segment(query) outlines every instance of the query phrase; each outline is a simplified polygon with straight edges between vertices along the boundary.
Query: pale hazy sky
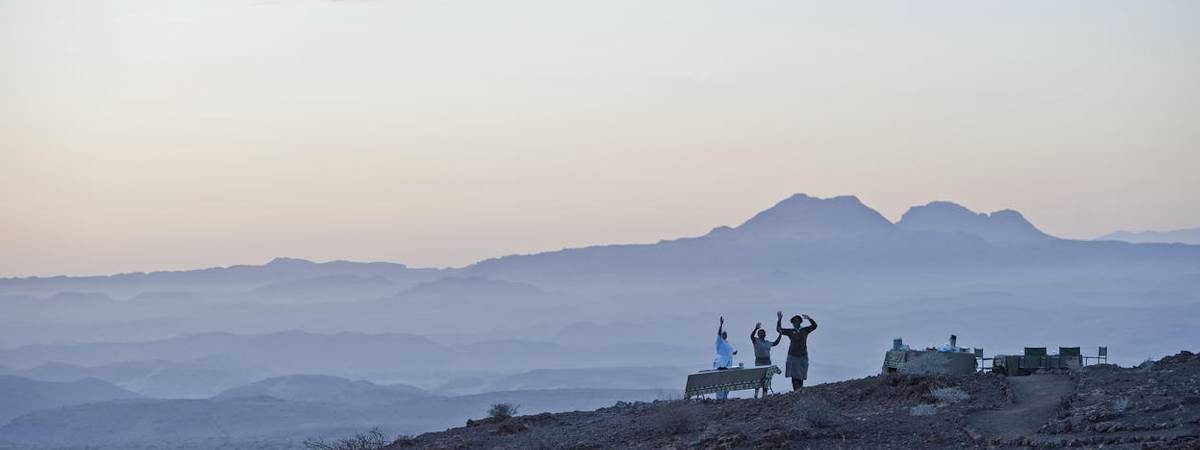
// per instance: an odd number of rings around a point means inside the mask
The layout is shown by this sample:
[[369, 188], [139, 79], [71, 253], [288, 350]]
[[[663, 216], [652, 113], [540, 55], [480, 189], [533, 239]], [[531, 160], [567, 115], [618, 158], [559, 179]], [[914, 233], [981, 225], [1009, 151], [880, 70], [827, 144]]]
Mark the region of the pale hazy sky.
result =
[[600, 243], [639, 242], [700, 234], [717, 225], [734, 225], [796, 191], [821, 196], [853, 194], [894, 221], [911, 205], [946, 198], [980, 211], [1016, 208], [1048, 233], [1086, 239], [1118, 229], [1167, 229], [1200, 226], [1200, 1], [898, 1], [892, 2], [704, 1], [231, 1], [0, 0], [0, 276], [104, 273], [264, 262], [274, 256], [397, 261], [420, 266], [462, 265], [486, 257]]

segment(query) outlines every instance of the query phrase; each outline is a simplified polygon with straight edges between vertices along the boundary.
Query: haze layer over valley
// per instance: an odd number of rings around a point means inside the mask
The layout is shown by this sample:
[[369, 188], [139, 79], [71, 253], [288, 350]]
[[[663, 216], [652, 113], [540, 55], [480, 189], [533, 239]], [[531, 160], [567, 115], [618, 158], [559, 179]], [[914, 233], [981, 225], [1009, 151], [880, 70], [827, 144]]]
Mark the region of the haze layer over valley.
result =
[[[895, 224], [852, 196], [819, 199], [796, 193], [735, 226], [719, 226], [704, 235], [636, 245], [610, 245], [492, 258], [461, 268], [415, 268], [391, 262], [315, 262], [281, 257], [262, 265], [86, 277], [8, 278], [0, 282], [0, 380], [6, 383], [72, 383], [81, 394], [75, 399], [43, 399], [8, 414], [11, 421], [0, 427], [0, 442], [153, 446], [158, 437], [139, 430], [135, 417], [156, 417], [157, 425], [203, 449], [220, 439], [287, 445], [286, 439], [351, 432], [379, 425], [394, 433], [433, 431], [480, 416], [488, 403], [502, 398], [523, 405], [522, 413], [594, 408], [615, 402], [677, 397], [687, 373], [710, 366], [716, 318], [723, 315], [740, 361], [752, 362], [748, 334], [757, 321], [773, 329], [774, 311], [814, 316], [822, 326], [811, 338], [811, 383], [835, 381], [878, 373], [882, 353], [897, 336], [916, 347], [938, 345], [954, 332], [963, 346], [983, 348], [989, 354], [1018, 351], [1025, 346], [1080, 346], [1090, 355], [1100, 344], [1110, 347], [1110, 362], [1130, 364], [1175, 353], [1200, 339], [1194, 323], [1200, 311], [1200, 245], [1064, 240], [1043, 232], [1016, 210], [982, 213], [942, 200], [911, 208]], [[226, 418], [249, 413], [263, 422], [214, 427], [170, 420], [211, 414]], [[87, 423], [106, 416], [104, 437], [82, 428], [48, 437], [54, 423]], [[413, 412], [433, 399], [440, 405], [424, 415]]]

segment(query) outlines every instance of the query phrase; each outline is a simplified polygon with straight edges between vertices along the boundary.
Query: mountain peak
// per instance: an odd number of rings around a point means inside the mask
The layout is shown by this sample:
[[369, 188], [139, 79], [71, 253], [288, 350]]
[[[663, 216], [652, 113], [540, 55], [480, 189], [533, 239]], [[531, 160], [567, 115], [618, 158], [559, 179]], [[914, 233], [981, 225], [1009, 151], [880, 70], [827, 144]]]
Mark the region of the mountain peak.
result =
[[948, 214], [959, 214], [977, 216], [987, 216], [987, 214], [977, 213], [957, 203], [949, 201], [938, 200], [932, 201], [922, 206], [915, 206], [910, 208], [905, 214], [906, 216], [915, 212], [927, 211], [936, 211]]
[[284, 257], [276, 257], [267, 263], [266, 266], [275, 267], [283, 267], [288, 266], [292, 267], [309, 266], [317, 264], [315, 263], [304, 259]]
[[1034, 227], [1019, 211], [1008, 209], [996, 211], [989, 214], [975, 212], [961, 205], [947, 201], [934, 201], [922, 206], [914, 206], [907, 211], [896, 225], [903, 229], [914, 231], [958, 232], [975, 235], [995, 245], [1014, 245], [1031, 243], [1053, 238]]
[[756, 234], [790, 237], [817, 237], [889, 230], [894, 225], [876, 211], [866, 206], [856, 196], [840, 196], [824, 199], [799, 193], [786, 198], [770, 208], [759, 213], [738, 227], [738, 231]]

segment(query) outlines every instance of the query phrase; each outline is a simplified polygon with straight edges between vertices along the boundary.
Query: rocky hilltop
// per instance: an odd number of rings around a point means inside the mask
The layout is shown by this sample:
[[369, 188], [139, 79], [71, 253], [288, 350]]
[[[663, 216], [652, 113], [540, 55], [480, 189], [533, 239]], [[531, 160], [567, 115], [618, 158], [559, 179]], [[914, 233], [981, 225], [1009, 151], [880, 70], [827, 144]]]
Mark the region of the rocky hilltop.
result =
[[394, 441], [387, 449], [567, 448], [572, 449], [626, 448], [730, 449], [741, 448], [1036, 448], [1074, 447], [1192, 449], [1200, 447], [1200, 356], [1187, 351], [1132, 368], [1103, 365], [1091, 366], [1082, 371], [1008, 378], [996, 375], [940, 376], [884, 375], [814, 386], [803, 392], [769, 396], [766, 400], [739, 399], [719, 402], [713, 400], [622, 403], [601, 410], [470, 421], [467, 426]]

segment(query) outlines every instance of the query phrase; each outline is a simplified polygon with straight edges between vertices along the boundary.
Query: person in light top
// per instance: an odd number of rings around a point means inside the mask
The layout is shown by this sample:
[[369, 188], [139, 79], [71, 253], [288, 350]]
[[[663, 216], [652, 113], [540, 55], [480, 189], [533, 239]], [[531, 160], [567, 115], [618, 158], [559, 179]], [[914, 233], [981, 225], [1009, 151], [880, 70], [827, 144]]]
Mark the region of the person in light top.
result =
[[[727, 341], [727, 332], [723, 331], [724, 320], [723, 315], [720, 320], [715, 343], [716, 356], [713, 362], [714, 369], [727, 369], [733, 365], [733, 355], [737, 355], [737, 350]], [[717, 393], [717, 398], [722, 400], [728, 398], [728, 391], [721, 391]]]

